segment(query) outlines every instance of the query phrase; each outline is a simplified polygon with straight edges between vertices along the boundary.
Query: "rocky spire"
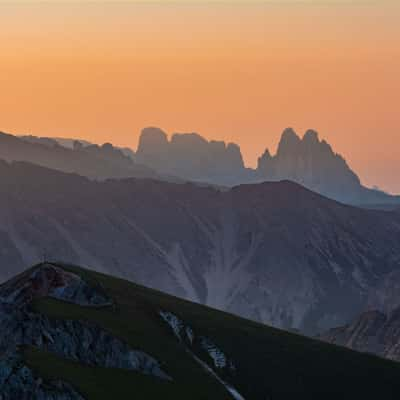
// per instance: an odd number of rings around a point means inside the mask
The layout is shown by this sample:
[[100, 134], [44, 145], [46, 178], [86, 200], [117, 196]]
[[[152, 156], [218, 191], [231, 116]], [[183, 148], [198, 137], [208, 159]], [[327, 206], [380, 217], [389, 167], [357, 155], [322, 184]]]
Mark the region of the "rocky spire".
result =
[[294, 130], [291, 128], [286, 128], [283, 132], [281, 138], [278, 148], [277, 154], [280, 155], [288, 155], [292, 153], [301, 142], [301, 140]]

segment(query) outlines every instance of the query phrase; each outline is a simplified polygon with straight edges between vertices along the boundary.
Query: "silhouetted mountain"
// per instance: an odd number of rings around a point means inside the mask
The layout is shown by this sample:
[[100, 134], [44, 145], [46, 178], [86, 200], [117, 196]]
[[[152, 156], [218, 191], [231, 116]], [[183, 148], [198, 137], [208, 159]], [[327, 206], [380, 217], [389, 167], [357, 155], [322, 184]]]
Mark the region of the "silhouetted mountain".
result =
[[[290, 127], [283, 132], [276, 155], [271, 155], [268, 148], [259, 159], [256, 170], [245, 168], [239, 146], [235, 144], [221, 141], [208, 141], [196, 133], [173, 134], [169, 141], [165, 132], [158, 128], [144, 128], [140, 137], [137, 152], [127, 148], [119, 148], [109, 144], [99, 146], [83, 140], [27, 136], [20, 137], [23, 141], [30, 144], [47, 146], [47, 152], [33, 147], [16, 150], [16, 142], [11, 150], [0, 141], [0, 159], [26, 161], [68, 172], [75, 172], [87, 177], [100, 179], [116, 177], [147, 177], [170, 181], [183, 180], [230, 187], [240, 184], [270, 181], [291, 180], [328, 197], [345, 203], [375, 209], [394, 209], [400, 202], [400, 196], [391, 196], [377, 189], [370, 189], [362, 186], [359, 178], [349, 167], [343, 157], [335, 153], [327, 142], [318, 138], [317, 132], [311, 130], [307, 131], [302, 139]], [[59, 150], [61, 146], [75, 153], [63, 153]], [[8, 134], [8, 142], [13, 137]]]
[[357, 175], [351, 170], [342, 156], [333, 152], [331, 147], [325, 140], [319, 141], [318, 133], [312, 130], [307, 131], [302, 139], [290, 128], [283, 132], [276, 155], [272, 157], [267, 149], [258, 161], [257, 174], [263, 179], [270, 181], [276, 181], [287, 179], [301, 184], [312, 190], [337, 200], [347, 203], [360, 205], [362, 204], [399, 203], [400, 199], [388, 195], [378, 190], [363, 187]]
[[138, 162], [153, 168], [161, 173], [177, 176], [188, 180], [206, 182], [219, 185], [233, 186], [238, 184], [271, 181], [290, 180], [301, 184], [310, 189], [333, 199], [349, 204], [383, 208], [393, 208], [395, 204], [400, 204], [400, 196], [391, 196], [378, 190], [366, 188], [362, 186], [358, 177], [349, 167], [343, 157], [333, 152], [331, 146], [324, 140], [320, 141], [317, 132], [311, 130], [307, 131], [302, 140], [290, 127], [283, 132], [276, 155], [272, 156], [267, 149], [258, 161], [258, 165], [256, 170], [245, 168], [239, 147], [236, 144], [212, 141], [209, 142], [197, 134], [174, 134], [169, 142], [166, 133], [157, 128], [147, 128], [142, 131], [136, 156]]
[[275, 156], [271, 156], [267, 149], [262, 157], [259, 158], [257, 171], [265, 180], [277, 180], [288, 179], [302, 184], [320, 193], [323, 193], [329, 197], [337, 197], [338, 194], [344, 195], [351, 199], [360, 195], [361, 184], [359, 179], [350, 169], [343, 158], [339, 155], [334, 153], [329, 145], [324, 141], [319, 141], [318, 134], [314, 131], [307, 131], [301, 140], [292, 129], [286, 129], [282, 136]]
[[381, 359], [278, 330], [189, 302], [115, 278], [68, 265], [43, 263], [14, 278], [0, 287], [0, 385], [2, 399], [81, 400], [125, 399], [133, 396], [148, 400], [158, 399], [192, 400], [231, 400], [353, 399], [397, 399], [400, 394], [400, 364]]
[[142, 130], [136, 155], [136, 160], [140, 163], [151, 167], [158, 171], [168, 175], [178, 176], [184, 179], [221, 185], [227, 185], [231, 186], [249, 181], [253, 178], [251, 171], [245, 168], [239, 146], [232, 143], [227, 144], [222, 141], [208, 141], [196, 133], [174, 134], [169, 141], [165, 132], [157, 128], [146, 128]]
[[107, 143], [101, 146], [93, 145], [88, 145], [79, 141], [74, 142], [73, 148], [69, 148], [59, 145], [57, 141], [49, 138], [26, 137], [22, 138], [0, 132], [0, 159], [8, 161], [24, 161], [66, 172], [71, 172], [96, 179], [136, 177], [147, 177], [158, 179], [173, 179], [161, 175], [150, 168], [133, 162], [131, 158], [124, 155], [122, 151]]
[[0, 165], [0, 213], [2, 250], [0, 254], [1, 278], [6, 279], [30, 264], [40, 261], [44, 257], [88, 265], [97, 270], [120, 276], [198, 302], [280, 327], [301, 329], [306, 332], [319, 331], [346, 323], [365, 309], [371, 297], [389, 275], [398, 268], [400, 249], [400, 213], [365, 210], [343, 205], [323, 197], [289, 181], [239, 186], [223, 191], [191, 184], [178, 184], [140, 179], [114, 180], [96, 182], [76, 175], [66, 174], [24, 163], [7, 164], [3, 161]]

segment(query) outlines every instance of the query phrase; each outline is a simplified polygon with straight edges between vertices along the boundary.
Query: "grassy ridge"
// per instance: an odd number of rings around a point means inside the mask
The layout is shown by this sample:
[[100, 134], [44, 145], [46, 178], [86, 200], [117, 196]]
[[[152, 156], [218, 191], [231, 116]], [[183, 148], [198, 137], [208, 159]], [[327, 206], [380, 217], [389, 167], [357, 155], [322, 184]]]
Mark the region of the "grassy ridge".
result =
[[400, 395], [400, 364], [384, 360], [370, 355], [362, 354], [275, 329], [222, 312], [175, 298], [122, 280], [72, 267], [67, 267], [93, 284], [100, 285], [114, 301], [114, 306], [100, 308], [82, 307], [52, 299], [41, 299], [33, 304], [34, 309], [53, 318], [71, 319], [89, 321], [96, 324], [127, 343], [134, 349], [143, 350], [162, 362], [162, 368], [173, 378], [174, 382], [164, 382], [134, 372], [83, 366], [34, 349], [27, 349], [26, 354], [27, 362], [43, 376], [62, 379], [70, 383], [88, 399], [125, 398], [130, 397], [144, 399], [230, 399], [225, 388], [202, 369], [185, 350], [158, 315], [159, 310], [171, 311], [192, 327], [196, 334], [207, 336], [232, 358], [236, 366], [236, 371], [223, 373], [223, 378], [232, 383], [247, 400], [264, 399], [397, 399]]

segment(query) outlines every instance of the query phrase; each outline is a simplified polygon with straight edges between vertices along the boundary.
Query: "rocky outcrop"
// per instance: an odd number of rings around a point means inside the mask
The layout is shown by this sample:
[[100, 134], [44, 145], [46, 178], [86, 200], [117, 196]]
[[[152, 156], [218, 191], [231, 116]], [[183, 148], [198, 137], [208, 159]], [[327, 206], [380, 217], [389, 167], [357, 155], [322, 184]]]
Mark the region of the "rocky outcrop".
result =
[[35, 374], [25, 363], [23, 359], [20, 355], [14, 353], [12, 354], [0, 354], [0, 386], [1, 390], [0, 395], [0, 400], [28, 400], [32, 399], [39, 400], [84, 400], [82, 396], [78, 393], [67, 383], [59, 381], [45, 381]]
[[51, 297], [83, 307], [106, 307], [112, 304], [111, 300], [104, 294], [100, 288], [88, 283], [78, 275], [51, 264], [43, 264], [18, 276], [0, 287], [0, 324], [1, 328], [0, 345], [0, 385], [6, 399], [15, 397], [6, 397], [18, 393], [21, 399], [34, 395], [38, 399], [81, 399], [70, 386], [62, 382], [46, 382], [35, 376], [34, 372], [26, 365], [19, 350], [23, 346], [30, 346], [85, 365], [132, 370], [166, 380], [172, 380], [162, 369], [158, 361], [143, 351], [132, 349], [122, 341], [95, 325], [84, 321], [51, 319], [32, 310], [30, 305], [33, 300], [43, 297]]
[[62, 300], [85, 306], [106, 306], [112, 304], [110, 299], [103, 293], [101, 288], [96, 288], [90, 285], [78, 275], [64, 270], [51, 264], [45, 263], [38, 268], [34, 268], [25, 272], [4, 284], [0, 288], [0, 302], [10, 304], [15, 308], [27, 305], [35, 298], [46, 297], [51, 297]]
[[377, 311], [371, 311], [363, 313], [350, 324], [338, 328], [332, 329], [320, 336], [321, 339], [327, 342], [347, 347], [358, 351], [372, 353], [390, 359], [400, 361], [400, 307], [387, 314]]

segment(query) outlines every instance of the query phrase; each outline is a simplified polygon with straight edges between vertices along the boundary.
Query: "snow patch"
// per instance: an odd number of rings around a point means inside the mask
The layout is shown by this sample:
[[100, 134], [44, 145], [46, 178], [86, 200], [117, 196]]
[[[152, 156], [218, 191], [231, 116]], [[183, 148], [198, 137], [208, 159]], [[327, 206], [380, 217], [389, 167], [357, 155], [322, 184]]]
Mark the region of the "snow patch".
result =
[[188, 326], [180, 319], [174, 314], [168, 311], [160, 311], [159, 313], [163, 320], [170, 326], [178, 340], [181, 341], [187, 340], [192, 346], [194, 339], [194, 333], [192, 327]]
[[181, 335], [181, 331], [183, 330], [184, 326], [183, 322], [175, 315], [173, 313], [166, 311], [160, 311], [159, 313], [160, 315], [163, 319], [172, 329], [175, 335], [180, 341], [182, 340]]
[[227, 365], [227, 358], [223, 352], [211, 341], [207, 338], [203, 337], [201, 340], [201, 345], [207, 352], [212, 359], [214, 364], [216, 368], [225, 368]]
[[203, 361], [194, 354], [189, 350], [188, 350], [191, 355], [196, 362], [203, 367], [203, 369], [209, 373], [212, 376], [220, 383], [222, 384], [231, 395], [234, 400], [245, 400], [244, 398], [234, 387], [223, 380]]

